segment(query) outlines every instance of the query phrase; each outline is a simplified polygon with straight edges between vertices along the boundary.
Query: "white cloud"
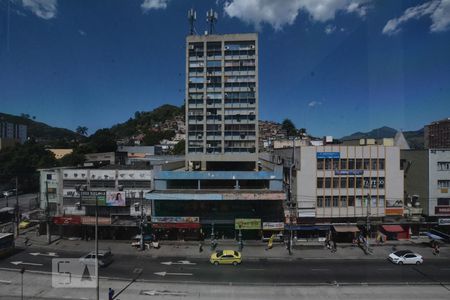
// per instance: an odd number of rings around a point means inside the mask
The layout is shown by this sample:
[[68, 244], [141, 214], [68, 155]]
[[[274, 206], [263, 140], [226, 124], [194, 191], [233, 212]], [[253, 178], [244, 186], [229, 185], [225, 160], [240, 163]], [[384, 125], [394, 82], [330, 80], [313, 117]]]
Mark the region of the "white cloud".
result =
[[402, 16], [389, 20], [384, 27], [382, 31], [384, 34], [391, 35], [395, 35], [401, 31], [401, 25], [412, 19], [419, 19], [428, 15], [431, 19], [432, 23], [430, 27], [430, 32], [435, 32], [444, 31], [450, 29], [450, 0], [432, 0], [420, 5], [419, 5], [406, 9]]
[[48, 20], [53, 18], [56, 17], [57, 11], [57, 0], [22, 0], [22, 3], [23, 7], [29, 10], [37, 16], [43, 19]]
[[286, 25], [292, 25], [296, 19], [300, 11], [308, 13], [314, 21], [324, 22], [333, 19], [338, 11], [350, 13], [355, 13], [361, 16], [365, 15], [367, 10], [367, 3], [371, 0], [231, 0], [224, 3], [224, 7], [225, 13], [230, 17], [235, 17], [253, 25], [258, 28], [264, 23], [270, 24], [275, 30], [279, 30]]
[[78, 30], [78, 32], [81, 36], [85, 36], [88, 34], [86, 32], [82, 30]]
[[324, 28], [326, 29], [324, 30], [327, 35], [328, 33], [328, 35], [334, 32], [335, 30], [336, 32], [337, 27], [334, 25], [328, 25]]
[[322, 105], [322, 102], [318, 101], [314, 101], [316, 100], [309, 102], [308, 105], [309, 107], [313, 107], [317, 106]]
[[141, 5], [141, 7], [144, 12], [148, 12], [149, 10], [156, 9], [166, 9], [168, 4], [169, 0], [144, 0], [144, 1]]

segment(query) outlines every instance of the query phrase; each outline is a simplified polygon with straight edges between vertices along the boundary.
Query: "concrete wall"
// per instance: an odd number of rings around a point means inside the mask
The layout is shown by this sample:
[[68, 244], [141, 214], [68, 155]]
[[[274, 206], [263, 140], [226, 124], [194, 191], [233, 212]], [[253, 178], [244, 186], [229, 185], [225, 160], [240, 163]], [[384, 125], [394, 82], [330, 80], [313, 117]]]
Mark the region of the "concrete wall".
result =
[[428, 204], [429, 196], [429, 173], [428, 150], [401, 150], [401, 156], [404, 172], [405, 196], [406, 200], [414, 195], [418, 196], [420, 204], [425, 215], [429, 215], [429, 208]]

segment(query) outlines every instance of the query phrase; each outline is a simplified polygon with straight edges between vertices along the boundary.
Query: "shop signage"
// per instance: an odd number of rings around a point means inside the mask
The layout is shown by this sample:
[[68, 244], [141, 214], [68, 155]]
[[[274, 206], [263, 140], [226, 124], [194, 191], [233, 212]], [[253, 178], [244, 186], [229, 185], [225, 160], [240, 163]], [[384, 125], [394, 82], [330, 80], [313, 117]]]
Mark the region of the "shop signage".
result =
[[81, 224], [81, 217], [79, 216], [60, 216], [56, 217], [53, 217], [53, 223], [59, 225], [77, 225]]
[[450, 225], [450, 218], [441, 218], [439, 219], [438, 220], [438, 225], [442, 226], [446, 225]]
[[365, 170], [335, 170], [335, 175], [363, 175], [364, 171]]
[[318, 159], [339, 159], [340, 157], [340, 152], [317, 152], [316, 154]]
[[152, 224], [153, 223], [199, 223], [199, 217], [151, 217]]
[[[96, 223], [96, 218], [92, 216], [81, 216], [81, 224], [86, 225], [95, 225]], [[98, 224], [101, 225], [111, 225], [111, 219], [106, 217], [98, 217]]]
[[442, 207], [436, 206], [435, 209], [435, 214], [439, 214], [450, 215], [450, 206], [444, 206], [446, 207], [440, 206]]
[[197, 229], [201, 228], [201, 227], [200, 223], [153, 223], [152, 226], [152, 228], [157, 229], [169, 229], [173, 228], [180, 229]]
[[81, 200], [81, 204], [84, 205], [91, 205], [95, 206], [97, 201], [98, 206], [105, 206], [106, 204], [106, 191], [82, 191], [80, 192]]
[[284, 228], [284, 223], [282, 222], [263, 222], [263, 230], [283, 230]]
[[261, 229], [261, 219], [235, 219], [235, 229], [238, 230], [240, 229], [245, 230], [252, 230], [257, 229], [257, 230]]
[[403, 215], [403, 208], [386, 208], [385, 211], [385, 215], [388, 216], [394, 216], [398, 215], [399, 216]]
[[285, 200], [286, 198], [286, 194], [281, 192], [264, 192], [260, 193], [231, 193], [223, 194], [223, 200]]

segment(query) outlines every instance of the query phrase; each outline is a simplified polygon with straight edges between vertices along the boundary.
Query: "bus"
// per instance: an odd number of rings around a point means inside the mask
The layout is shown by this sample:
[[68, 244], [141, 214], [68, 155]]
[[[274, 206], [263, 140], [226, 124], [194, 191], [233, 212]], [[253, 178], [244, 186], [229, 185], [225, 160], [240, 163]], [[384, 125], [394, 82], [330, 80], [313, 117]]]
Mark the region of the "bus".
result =
[[6, 256], [10, 254], [14, 251], [15, 245], [14, 238], [14, 234], [12, 233], [0, 233], [0, 257]]

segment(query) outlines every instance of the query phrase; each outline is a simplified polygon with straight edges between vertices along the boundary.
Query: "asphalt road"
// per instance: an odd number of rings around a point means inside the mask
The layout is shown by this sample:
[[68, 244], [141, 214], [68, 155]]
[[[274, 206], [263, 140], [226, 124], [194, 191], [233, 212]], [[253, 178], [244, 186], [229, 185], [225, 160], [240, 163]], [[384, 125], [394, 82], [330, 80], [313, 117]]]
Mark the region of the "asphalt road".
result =
[[[242, 265], [236, 266], [221, 265], [215, 266], [204, 260], [194, 259], [188, 260], [183, 257], [159, 258], [125, 255], [115, 255], [113, 263], [106, 267], [100, 269], [100, 276], [125, 279], [133, 278], [142, 271], [139, 279], [157, 282], [188, 282], [243, 285], [268, 285], [323, 284], [356, 284], [365, 283], [369, 284], [422, 283], [431, 283], [435, 284], [450, 283], [450, 260], [442, 258], [431, 259], [418, 266], [395, 265], [384, 259], [358, 260], [305, 259], [293, 260], [269, 260], [265, 259], [251, 260], [244, 260]], [[23, 266], [28, 270], [51, 272], [51, 256], [43, 256], [46, 252], [36, 255], [30, 255], [39, 251], [26, 249], [6, 258], [0, 259], [0, 268], [19, 269]], [[79, 253], [73, 252], [61, 252], [54, 254], [61, 258], [79, 258]], [[16, 265], [11, 262], [23, 262]]]

